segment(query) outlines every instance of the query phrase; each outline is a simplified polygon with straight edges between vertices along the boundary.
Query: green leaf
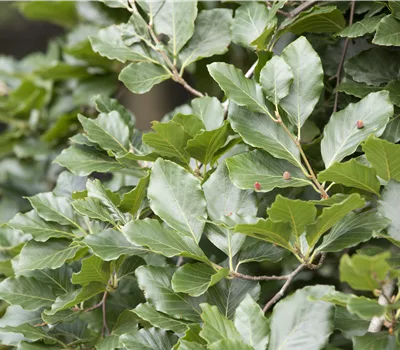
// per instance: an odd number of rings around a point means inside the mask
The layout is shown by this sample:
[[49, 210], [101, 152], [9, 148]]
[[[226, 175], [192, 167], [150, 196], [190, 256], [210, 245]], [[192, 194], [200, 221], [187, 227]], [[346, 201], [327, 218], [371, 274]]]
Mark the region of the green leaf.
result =
[[[203, 122], [200, 118], [199, 116], [192, 114], [185, 115], [185, 114], [178, 113], [173, 117], [172, 121], [177, 123], [181, 125], [184, 129], [184, 130], [190, 137], [194, 137], [195, 136], [203, 130], [205, 129], [204, 123]], [[218, 102], [220, 105], [219, 101]]]
[[108, 222], [115, 225], [115, 220], [105, 207], [104, 207], [99, 199], [90, 197], [84, 199], [80, 199], [76, 200], [71, 203], [74, 209], [80, 214], [88, 217], [92, 219], [99, 220], [104, 222]]
[[237, 330], [241, 335], [245, 343], [251, 346], [255, 350], [265, 350], [269, 340], [269, 324], [258, 304], [248, 295], [240, 304], [236, 310], [234, 323]]
[[375, 232], [379, 232], [388, 226], [391, 221], [382, 215], [376, 212], [372, 212], [361, 213], [363, 214], [350, 213], [348, 214], [336, 224], [333, 227], [329, 233], [325, 235], [321, 244], [318, 248], [317, 251], [334, 252], [339, 252], [346, 248], [352, 247], [358, 244], [369, 240]]
[[232, 321], [229, 320], [221, 314], [216, 306], [212, 306], [207, 304], [201, 304], [202, 312], [201, 317], [204, 323], [202, 331], [200, 333], [201, 337], [205, 339], [209, 345], [222, 339], [229, 340], [233, 340], [242, 341], [241, 337], [239, 333], [236, 329]]
[[392, 15], [388, 15], [383, 18], [379, 23], [376, 30], [376, 33], [372, 41], [375, 45], [392, 46], [400, 46], [400, 33], [399, 35], [400, 27], [400, 21], [396, 17]]
[[94, 172], [102, 172], [102, 173], [110, 171], [119, 170], [123, 168], [123, 166], [110, 157], [105, 153], [97, 150], [91, 147], [74, 145], [62, 151], [60, 155], [53, 161], [59, 165], [68, 168], [73, 173], [77, 175], [84, 176], [89, 175]]
[[376, 176], [377, 173], [375, 169], [363, 165], [352, 158], [349, 162], [341, 163], [335, 162], [327, 169], [318, 174], [318, 178], [320, 182], [330, 181], [344, 185], [348, 187], [358, 188], [379, 195], [380, 185], [379, 181]]
[[211, 266], [200, 263], [193, 264], [186, 264], [178, 269], [173, 275], [171, 283], [173, 288], [175, 292], [183, 292], [196, 297], [201, 295], [205, 293], [209, 287], [213, 286], [222, 279], [228, 276], [229, 272], [229, 269], [223, 268], [217, 271], [212, 268]]
[[130, 311], [132, 312], [142, 319], [148, 322], [154, 326], [162, 329], [171, 330], [176, 333], [183, 333], [188, 330], [188, 325], [185, 321], [181, 320], [177, 320], [172, 318], [167, 315], [157, 311], [155, 308], [148, 303], [140, 304], [134, 309]]
[[80, 248], [78, 245], [71, 244], [71, 241], [62, 239], [51, 239], [46, 242], [41, 242], [29, 241], [21, 251], [18, 267], [18, 272], [28, 271], [31, 270], [48, 268], [53, 269], [57, 268], [63, 265], [65, 261], [74, 257]]
[[269, 349], [275, 349], [286, 350], [300, 348], [306, 348], [309, 350], [316, 350], [323, 349], [327, 343], [329, 337], [333, 330], [333, 322], [334, 308], [332, 304], [322, 301], [309, 301], [310, 297], [321, 299], [326, 294], [330, 292], [333, 288], [329, 286], [316, 285], [303, 288], [279, 302], [274, 308], [270, 321], [270, 326], [271, 332], [269, 344]]
[[[226, 163], [229, 170], [229, 175], [231, 180], [235, 186], [241, 189], [254, 189], [257, 181], [260, 185], [260, 189], [255, 189], [259, 192], [269, 192], [275, 188], [296, 187], [310, 186], [310, 182], [301, 171], [301, 170], [286, 161], [274, 158], [267, 153], [259, 150], [253, 151], [237, 155], [226, 160]], [[283, 173], [287, 171], [291, 174], [290, 179], [286, 180], [283, 177]]]
[[183, 47], [193, 35], [194, 31], [194, 24], [197, 14], [197, 1], [183, 2], [167, 2], [163, 5], [162, 10], [157, 13], [154, 17], [154, 22], [155, 32], [158, 34], [166, 34], [169, 38], [168, 44], [167, 46], [173, 57], [176, 58]]
[[299, 151], [289, 135], [285, 132], [283, 128], [264, 114], [251, 112], [246, 108], [230, 103], [229, 111], [228, 115], [233, 129], [238, 132], [245, 142], [251, 146], [261, 148], [263, 149], [275, 157], [286, 160], [299, 167], [301, 166], [300, 156]]
[[261, 262], [266, 260], [275, 263], [279, 262], [285, 255], [286, 251], [283, 249], [275, 245], [260, 241], [251, 237], [247, 237], [242, 247], [240, 254], [238, 258], [240, 264], [251, 262]]
[[313, 203], [303, 201], [299, 200], [292, 200], [284, 197], [279, 194], [272, 205], [267, 211], [269, 218], [274, 221], [281, 221], [290, 223], [292, 230], [293, 234], [298, 238], [304, 233], [306, 226], [314, 222], [317, 211]]
[[188, 141], [186, 149], [191, 156], [196, 159], [203, 163], [205, 166], [211, 162], [216, 152], [225, 145], [227, 138], [229, 134], [229, 125], [227, 121], [219, 128], [214, 130], [208, 131], [203, 131]]
[[268, 242], [278, 245], [289, 250], [293, 250], [290, 244], [291, 231], [291, 227], [289, 223], [283, 222], [275, 222], [270, 219], [260, 219], [254, 224], [239, 224], [235, 226], [235, 232], [239, 232], [246, 235]]
[[284, 59], [278, 56], [274, 56], [268, 61], [262, 69], [260, 73], [260, 82], [265, 93], [267, 98], [277, 107], [280, 100], [288, 95], [291, 85], [293, 81], [293, 73], [291, 68]]
[[379, 23], [384, 16], [385, 15], [377, 15], [379, 16], [367, 17], [363, 18], [362, 20], [358, 21], [347, 27], [335, 35], [342, 37], [353, 38], [361, 37], [368, 33], [371, 33], [375, 31]]
[[398, 214], [397, 206], [400, 193], [400, 183], [394, 180], [390, 180], [384, 190], [381, 199], [378, 203], [378, 210], [382, 215], [391, 220], [387, 230], [388, 234], [396, 240], [400, 240], [400, 218]]
[[[354, 81], [371, 85], [379, 86], [392, 80], [397, 80], [399, 76], [399, 71], [400, 67], [399, 62], [399, 53], [391, 51], [388, 51], [383, 48], [378, 47], [363, 51], [347, 60], [344, 66], [345, 72], [351, 76]], [[379, 65], [375, 63], [379, 61]]]
[[204, 228], [205, 222], [201, 220], [206, 218], [206, 204], [199, 180], [182, 168], [176, 164], [167, 160], [157, 159], [152, 168], [148, 190], [148, 197], [150, 200], [150, 208], [169, 225], [173, 228], [193, 238], [197, 243], [200, 239]]
[[273, 115], [267, 106], [260, 86], [253, 80], [246, 78], [241, 70], [232, 65], [220, 62], [215, 62], [207, 66], [209, 72], [212, 77], [218, 84], [225, 93], [228, 98], [240, 106], [246, 106], [252, 111], [266, 114], [272, 116]]
[[224, 109], [221, 103], [216, 97], [204, 96], [205, 97], [196, 98], [191, 101], [191, 104], [193, 109], [193, 113], [201, 119], [204, 124], [206, 130], [213, 130], [218, 128], [223, 125], [224, 119]]
[[358, 83], [351, 81], [344, 81], [346, 82], [341, 82], [339, 86], [336, 89], [336, 91], [343, 92], [349, 95], [352, 95], [357, 97], [362, 98], [366, 97], [369, 93], [373, 92], [377, 92], [383, 90], [381, 89], [383, 88], [374, 86], [363, 84], [365, 83]]
[[350, 338], [354, 336], [359, 336], [364, 335], [367, 331], [369, 327], [370, 321], [362, 320], [358, 316], [350, 314], [350, 312], [344, 307], [336, 306], [335, 317], [335, 328], [340, 330], [346, 338]]
[[232, 10], [228, 9], [212, 9], [201, 11], [195, 22], [194, 34], [182, 51], [179, 56], [183, 68], [200, 59], [217, 55], [224, 54], [228, 49], [231, 37]]
[[141, 266], [135, 271], [139, 286], [145, 293], [147, 301], [155, 307], [159, 311], [165, 313], [174, 318], [182, 319], [199, 322], [200, 318], [199, 303], [201, 299], [189, 297], [181, 293], [177, 293], [172, 289], [170, 281], [175, 270], [174, 268], [170, 267]]
[[169, 257], [178, 256], [183, 256], [208, 263], [210, 262], [203, 252], [192, 238], [181, 234], [173, 230], [164, 228], [157, 220], [150, 219], [132, 221], [123, 227], [123, 233], [129, 241], [139, 246], [143, 246], [152, 252]]
[[78, 115], [78, 118], [84, 129], [89, 140], [98, 144], [103, 150], [119, 151], [128, 152], [129, 144], [129, 128], [120, 114], [116, 110], [109, 113], [100, 113], [96, 119], [92, 119], [86, 118], [82, 115]]
[[376, 333], [368, 333], [362, 336], [357, 336], [353, 337], [353, 350], [373, 350], [377, 349], [382, 350], [395, 350], [398, 348], [398, 344], [396, 342], [396, 337], [387, 333], [386, 331]]
[[172, 349], [178, 338], [174, 334], [168, 333], [166, 331], [155, 328], [144, 329], [144, 328], [136, 332], [131, 332], [123, 334], [120, 339], [124, 348], [128, 350], [168, 350]]
[[6, 326], [2, 328], [0, 328], [0, 332], [4, 332], [17, 333], [23, 334], [24, 338], [27, 340], [33, 341], [34, 342], [40, 340], [44, 340], [49, 344], [54, 344], [58, 342], [57, 339], [50, 336], [45, 333], [42, 328], [38, 327], [35, 327], [27, 323], [16, 326]]
[[124, 194], [120, 203], [119, 209], [124, 212], [128, 212], [134, 216], [139, 210], [142, 203], [146, 196], [150, 177], [150, 172], [145, 177], [141, 178], [134, 189]]
[[[97, 95], [92, 98], [96, 108], [100, 113], [104, 113], [106, 114], [110, 113], [114, 111], [118, 112], [121, 117], [130, 129], [134, 129], [134, 124], [135, 118], [124, 106], [119, 103], [117, 99], [110, 98], [106, 96], [102, 95]], [[130, 134], [133, 131], [130, 130]]]
[[371, 320], [375, 316], [383, 316], [386, 311], [386, 306], [380, 305], [376, 299], [371, 299], [364, 297], [356, 297], [354, 296], [349, 299], [349, 301], [347, 305], [347, 309], [353, 314], [355, 314], [361, 318], [367, 320]]
[[68, 1], [62, 1], [48, 4], [44, 7], [42, 3], [35, 1], [33, 2], [22, 2], [18, 4], [18, 7], [25, 17], [32, 20], [39, 20], [51, 22], [55, 24], [70, 28], [77, 24], [78, 16], [76, 9], [76, 4]]
[[[322, 157], [327, 169], [335, 162], [339, 162], [345, 157], [355, 152], [359, 144], [368, 137], [372, 133], [379, 137], [383, 132], [385, 127], [393, 113], [393, 106], [390, 102], [388, 92], [384, 91], [370, 94], [359, 102], [355, 104], [349, 104], [344, 110], [334, 113], [325, 128], [324, 132], [324, 136], [321, 142], [321, 147]], [[357, 128], [357, 120], [363, 120], [363, 128]]]
[[108, 261], [118, 259], [122, 255], [139, 255], [147, 252], [140, 247], [139, 247], [130, 243], [121, 232], [112, 229], [108, 229], [95, 234], [89, 235], [84, 239], [84, 243], [88, 245], [95, 255], [96, 255], [102, 259]]
[[[211, 344], [209, 347], [210, 350], [223, 350], [227, 349], [244, 350], [250, 350], [254, 349], [250, 346], [242, 342], [243, 341], [234, 340], [222, 339], [224, 340], [217, 341]], [[198, 349], [193, 349], [196, 350]]]
[[269, 16], [269, 12], [265, 4], [254, 2], [247, 2], [249, 3], [244, 3], [236, 10], [234, 19], [232, 25], [232, 41], [241, 46], [252, 49], [252, 45], [254, 40], [258, 38], [263, 32], [268, 22]]
[[102, 283], [106, 285], [110, 277], [111, 273], [110, 268], [110, 264], [104, 261], [100, 258], [94, 255], [90, 257], [82, 260], [81, 269], [79, 273], [74, 273], [71, 280], [73, 284], [79, 284], [83, 286], [87, 285], [92, 282], [97, 282]]
[[182, 125], [179, 124], [174, 121], [170, 121], [166, 123], [153, 122], [152, 127], [157, 133], [148, 133], [143, 136], [143, 142], [152, 148], [162, 156], [173, 159], [177, 159], [180, 163], [185, 165], [189, 163], [189, 155], [186, 149], [187, 142], [190, 138], [190, 135], [186, 133]]
[[378, 176], [387, 181], [390, 179], [395, 179], [396, 181], [400, 181], [400, 146], [387, 141], [370, 136], [364, 144], [362, 148], [365, 153], [367, 160], [371, 163], [372, 167], [377, 171]]
[[322, 213], [313, 224], [308, 226], [306, 235], [307, 241], [311, 247], [315, 246], [315, 245], [324, 233], [343, 218], [349, 213], [354, 210], [364, 206], [365, 204], [365, 200], [361, 198], [359, 194], [354, 193], [342, 201], [331, 206], [323, 209]]
[[69, 231], [67, 227], [62, 226], [56, 223], [44, 221], [42, 218], [38, 216], [34, 209], [29, 212], [24, 214], [19, 213], [13, 218], [8, 222], [8, 225], [16, 229], [21, 231], [25, 234], [29, 234], [32, 235], [33, 239], [37, 241], [44, 242], [51, 238], [67, 238], [72, 239], [76, 237], [74, 234]]
[[170, 73], [160, 66], [153, 63], [147, 62], [141, 62], [139, 63], [132, 63], [124, 68], [121, 72], [119, 76], [119, 80], [122, 81], [127, 88], [134, 93], [141, 94], [149, 91], [153, 86], [158, 84], [165, 80], [170, 78]]
[[43, 307], [47, 307], [52, 305], [56, 297], [55, 296], [49, 285], [44, 284], [31, 277], [20, 276], [18, 277], [11, 277], [4, 280], [0, 283], [0, 298], [12, 305], [19, 305], [24, 309], [34, 311]]
[[323, 86], [323, 78], [324, 74], [321, 61], [318, 55], [305, 37], [300, 37], [285, 48], [282, 53], [281, 56], [290, 67], [293, 73], [293, 82], [290, 88], [289, 94], [280, 101], [280, 106], [287, 112], [292, 123], [297, 126], [298, 130], [303, 126], [305, 122], [312, 112], [320, 97]]
[[391, 266], [385, 261], [390, 255], [389, 251], [374, 256], [370, 256], [358, 254], [354, 254], [351, 258], [346, 254], [341, 257], [339, 269], [341, 282], [346, 282], [354, 289], [359, 290], [372, 291], [380, 288], [380, 281], [384, 281], [387, 273]]

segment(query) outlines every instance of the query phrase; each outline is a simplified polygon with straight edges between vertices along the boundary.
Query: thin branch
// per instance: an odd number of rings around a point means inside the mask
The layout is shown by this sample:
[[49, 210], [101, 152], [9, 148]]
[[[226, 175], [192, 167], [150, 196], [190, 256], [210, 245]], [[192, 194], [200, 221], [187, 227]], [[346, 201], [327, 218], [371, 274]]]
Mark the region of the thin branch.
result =
[[287, 17], [292, 18], [296, 17], [297, 15], [315, 5], [318, 1], [303, 1], [300, 5], [293, 10], [287, 14]]
[[[349, 38], [346, 38], [344, 44], [343, 48], [337, 71], [335, 75], [336, 79], [336, 88], [333, 112], [337, 112], [338, 103], [339, 93], [337, 90], [341, 81], [341, 74], [348, 47], [349, 43]], [[355, 8], [355, 1], [351, 1], [351, 5], [349, 22], [349, 26], [352, 25], [354, 16]]]
[[275, 275], [269, 276], [253, 276], [247, 275], [237, 272], [232, 271], [231, 274], [232, 277], [239, 278], [245, 280], [260, 281], [279, 280], [285, 280], [289, 279], [290, 275], [276, 276]]
[[106, 300], [108, 293], [106, 290], [103, 296], [102, 303], [102, 316], [103, 324], [102, 331], [102, 335], [103, 337], [106, 332], [108, 336], [110, 333], [109, 329], [107, 325], [106, 310]]
[[[390, 300], [393, 293], [395, 284], [393, 280], [392, 280], [382, 286], [382, 294], [379, 296], [378, 301], [379, 304], [384, 306], [389, 304], [389, 300]], [[368, 332], [371, 332], [376, 333], [380, 331], [385, 321], [385, 316], [377, 316], [373, 317], [370, 323], [368, 330]]]
[[177, 261], [176, 266], [179, 267], [183, 264], [184, 260], [185, 259], [181, 256], [179, 256]]

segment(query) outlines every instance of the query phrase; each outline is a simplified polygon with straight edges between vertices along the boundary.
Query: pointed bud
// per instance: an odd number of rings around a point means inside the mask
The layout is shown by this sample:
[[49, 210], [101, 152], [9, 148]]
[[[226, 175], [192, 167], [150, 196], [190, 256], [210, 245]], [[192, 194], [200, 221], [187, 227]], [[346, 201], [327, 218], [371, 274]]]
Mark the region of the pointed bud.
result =
[[364, 124], [362, 120], [358, 120], [356, 124], [356, 125], [358, 129], [362, 129], [364, 126]]
[[286, 170], [283, 174], [283, 179], [285, 180], [289, 180], [291, 178], [291, 174], [287, 171]]
[[260, 189], [261, 191], [261, 186], [259, 182], [255, 182], [254, 186], [255, 190], [259, 191]]

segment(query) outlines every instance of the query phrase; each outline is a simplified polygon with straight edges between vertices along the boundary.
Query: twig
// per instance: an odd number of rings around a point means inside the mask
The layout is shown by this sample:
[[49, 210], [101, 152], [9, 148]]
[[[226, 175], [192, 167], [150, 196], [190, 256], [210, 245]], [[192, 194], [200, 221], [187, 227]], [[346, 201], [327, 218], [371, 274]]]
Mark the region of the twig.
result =
[[[336, 88], [333, 112], [335, 113], [337, 111], [338, 103], [339, 93], [337, 90], [339, 85], [341, 81], [341, 74], [348, 47], [349, 43], [349, 38], [346, 38], [344, 44], [340, 60], [337, 71], [335, 75], [336, 79]], [[351, 1], [351, 5], [349, 22], [349, 26], [352, 25], [354, 16], [355, 8], [355, 1]]]
[[[394, 285], [395, 285], [393, 280], [391, 280], [391, 281], [383, 285], [382, 289], [382, 293], [379, 297], [377, 302], [381, 305], [388, 305], [392, 294], [394, 289]], [[371, 332], [376, 333], [380, 331], [385, 321], [385, 316], [377, 316], [373, 317], [370, 323], [368, 330], [368, 332]]]
[[102, 331], [102, 335], [103, 337], [106, 331], [108, 336], [110, 333], [109, 329], [107, 325], [106, 310], [106, 300], [108, 293], [109, 292], [105, 291], [103, 296], [102, 303], [102, 312], [103, 318], [102, 316], [103, 324]]
[[319, 1], [303, 1], [302, 4], [297, 7], [293, 10], [287, 14], [287, 17], [292, 18], [296, 17], [299, 14], [303, 11], [304, 11], [316, 4]]
[[292, 273], [287, 276], [289, 276], [284, 284], [277, 294], [265, 304], [263, 310], [264, 314], [266, 311], [283, 297], [290, 284], [295, 277], [307, 266], [303, 264], [297, 267]]
[[246, 280], [259, 281], [279, 280], [285, 280], [289, 279], [290, 275], [276, 276], [275, 275], [269, 276], [253, 276], [247, 275], [237, 272], [231, 272], [231, 276], [242, 279]]
[[181, 256], [179, 256], [177, 261], [176, 266], [179, 267], [183, 264], [184, 260], [185, 259]]

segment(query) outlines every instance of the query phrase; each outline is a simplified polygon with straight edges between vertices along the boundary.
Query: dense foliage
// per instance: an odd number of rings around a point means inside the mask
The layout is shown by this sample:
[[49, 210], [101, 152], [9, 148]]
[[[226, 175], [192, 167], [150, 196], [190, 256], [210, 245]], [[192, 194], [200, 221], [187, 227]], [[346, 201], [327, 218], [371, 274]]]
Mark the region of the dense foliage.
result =
[[[0, 134], [1, 184], [0, 270], [4, 277], [0, 284], [4, 313], [0, 321], [0, 343], [21, 349], [131, 349], [180, 350], [399, 349], [400, 292], [398, 288], [400, 232], [400, 119], [400, 50], [400, 4], [396, 2], [214, 2], [210, 3], [107, 0], [103, 3], [30, 2], [17, 5], [28, 18], [49, 20], [67, 28], [67, 34], [51, 44], [46, 54], [33, 54], [18, 62], [6, 57], [0, 58], [0, 117], [7, 129]], [[135, 128], [134, 116], [114, 99], [118, 80], [134, 93], [141, 94], [170, 78], [194, 95], [192, 100], [152, 124], [152, 132], [142, 133]]]

